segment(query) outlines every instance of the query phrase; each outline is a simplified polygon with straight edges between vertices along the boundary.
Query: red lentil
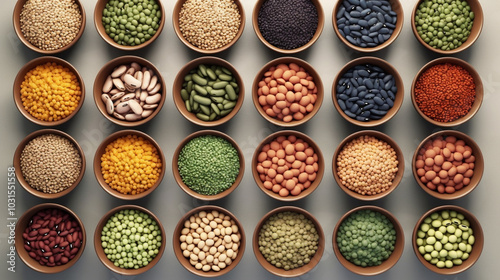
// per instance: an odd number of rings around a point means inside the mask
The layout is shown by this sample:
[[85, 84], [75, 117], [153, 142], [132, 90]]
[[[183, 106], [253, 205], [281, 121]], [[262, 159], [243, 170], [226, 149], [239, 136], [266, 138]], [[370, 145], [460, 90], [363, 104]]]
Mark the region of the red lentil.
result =
[[418, 78], [415, 85], [415, 100], [420, 110], [427, 116], [435, 121], [444, 122], [449, 122], [454, 121], [466, 115], [470, 110], [475, 99], [475, 84], [473, 78], [467, 70], [460, 66], [448, 63], [434, 65], [422, 73]]

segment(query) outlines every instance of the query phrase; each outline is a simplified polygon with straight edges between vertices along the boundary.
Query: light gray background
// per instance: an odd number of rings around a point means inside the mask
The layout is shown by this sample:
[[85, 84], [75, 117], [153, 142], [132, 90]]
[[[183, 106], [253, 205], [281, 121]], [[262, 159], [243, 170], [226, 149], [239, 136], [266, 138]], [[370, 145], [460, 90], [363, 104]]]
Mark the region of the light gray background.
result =
[[[404, 152], [406, 168], [404, 177], [399, 187], [387, 197], [373, 203], [394, 213], [404, 228], [405, 238], [405, 249], [400, 261], [391, 270], [371, 279], [491, 279], [500, 274], [500, 267], [497, 260], [500, 250], [498, 213], [500, 209], [497, 199], [500, 194], [497, 183], [500, 152], [498, 145], [499, 132], [496, 126], [499, 118], [500, 60], [497, 55], [499, 18], [496, 12], [500, 7], [499, 1], [481, 0], [485, 16], [484, 29], [479, 39], [473, 47], [457, 56], [471, 63], [482, 77], [485, 90], [484, 102], [478, 114], [466, 124], [453, 128], [471, 135], [482, 149], [485, 160], [485, 172], [479, 187], [466, 197], [455, 201], [442, 201], [434, 199], [419, 188], [411, 173], [411, 158], [418, 143], [428, 135], [441, 129], [430, 125], [420, 118], [412, 106], [409, 94], [413, 77], [424, 64], [437, 57], [418, 43], [411, 31], [410, 16], [415, 0], [402, 0], [405, 18], [402, 32], [397, 40], [387, 49], [374, 55], [385, 59], [395, 66], [404, 80], [405, 88], [405, 99], [401, 109], [394, 119], [376, 129], [392, 136]], [[68, 123], [57, 128], [69, 133], [83, 146], [87, 161], [87, 170], [81, 184], [68, 196], [52, 201], [68, 206], [78, 214], [83, 221], [87, 232], [88, 240], [84, 253], [77, 264], [56, 276], [74, 279], [198, 279], [180, 265], [175, 257], [171, 243], [173, 229], [182, 215], [189, 210], [205, 203], [192, 199], [177, 186], [171, 172], [171, 161], [174, 150], [185, 136], [202, 128], [191, 124], [180, 115], [174, 105], [171, 94], [173, 79], [182, 66], [191, 60], [200, 56], [183, 45], [175, 35], [172, 25], [173, 0], [163, 0], [167, 20], [161, 36], [150, 46], [143, 50], [131, 53], [152, 61], [160, 70], [167, 84], [167, 100], [163, 109], [149, 124], [136, 128], [149, 134], [160, 143], [166, 155], [167, 173], [160, 187], [149, 197], [131, 202], [149, 208], [160, 218], [167, 232], [166, 249], [160, 262], [148, 272], [136, 277], [125, 277], [112, 273], [100, 263], [94, 251], [92, 239], [97, 222], [110, 208], [127, 203], [112, 197], [102, 190], [94, 177], [92, 165], [95, 150], [102, 140], [112, 132], [122, 129], [106, 120], [97, 110], [92, 97], [93, 82], [96, 74], [107, 61], [127, 53], [112, 48], [100, 38], [93, 24], [93, 14], [96, 1], [84, 0], [87, 22], [83, 37], [73, 48], [58, 56], [71, 62], [84, 78], [86, 89], [85, 103], [77, 116]], [[239, 265], [221, 279], [277, 279], [258, 264], [251, 248], [251, 237], [258, 220], [267, 212], [281, 205], [293, 205], [305, 208], [319, 219], [326, 236], [326, 248], [318, 267], [299, 279], [364, 279], [341, 266], [333, 253], [331, 240], [333, 228], [341, 216], [354, 207], [367, 204], [348, 197], [335, 183], [331, 170], [331, 161], [335, 149], [342, 139], [361, 128], [349, 124], [336, 112], [331, 99], [331, 88], [334, 77], [343, 65], [362, 54], [349, 51], [335, 35], [331, 21], [332, 10], [336, 1], [321, 0], [326, 18], [322, 36], [310, 49], [296, 55], [312, 64], [320, 74], [325, 88], [324, 102], [318, 114], [306, 124], [294, 129], [307, 133], [319, 144], [326, 161], [325, 174], [319, 188], [307, 198], [293, 203], [281, 203], [272, 199], [259, 190], [252, 178], [250, 164], [252, 155], [259, 142], [270, 133], [281, 129], [266, 122], [256, 111], [251, 100], [251, 85], [257, 72], [265, 63], [281, 55], [267, 49], [256, 37], [250, 20], [255, 1], [242, 0], [246, 15], [245, 30], [237, 44], [227, 51], [218, 55], [233, 64], [243, 77], [246, 89], [245, 103], [237, 116], [227, 124], [216, 128], [232, 136], [243, 150], [246, 161], [245, 177], [239, 187], [228, 197], [213, 203], [231, 210], [241, 221], [247, 236], [247, 248]], [[1, 141], [0, 150], [1, 160], [0, 231], [0, 279], [47, 279], [55, 277], [32, 271], [17, 257], [15, 273], [7, 271], [7, 216], [7, 168], [12, 165], [13, 154], [19, 142], [28, 134], [43, 128], [29, 122], [15, 108], [12, 96], [12, 85], [16, 74], [25, 63], [40, 55], [28, 49], [17, 39], [12, 26], [12, 12], [16, 1], [5, 1], [0, 12], [0, 59], [1, 63], [0, 72], [3, 100], [0, 104]], [[472, 212], [482, 224], [485, 235], [485, 247], [479, 261], [468, 271], [452, 276], [442, 276], [429, 271], [418, 261], [411, 246], [411, 234], [418, 217], [433, 207], [450, 203], [464, 207]], [[17, 185], [16, 192], [16, 217], [20, 217], [28, 208], [46, 201], [33, 197]]]

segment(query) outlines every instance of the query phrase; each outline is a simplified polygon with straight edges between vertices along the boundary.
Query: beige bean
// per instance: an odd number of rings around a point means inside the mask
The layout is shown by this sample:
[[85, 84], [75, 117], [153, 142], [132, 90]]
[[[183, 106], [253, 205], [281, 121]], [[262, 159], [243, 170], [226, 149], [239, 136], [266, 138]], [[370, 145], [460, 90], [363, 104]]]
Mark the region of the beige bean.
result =
[[218, 268], [219, 266], [222, 270], [223, 269], [226, 267], [226, 263], [222, 262], [219, 262], [218, 264]]
[[127, 74], [134, 75], [136, 71], [134, 68], [130, 67], [131, 68], [127, 68], [129, 69], [119, 77], [122, 78], [123, 76], [123, 75]]
[[186, 242], [182, 242], [180, 248], [183, 250], [187, 250], [187, 246], [188, 246]]
[[119, 92], [111, 96], [111, 100], [113, 100], [113, 101], [121, 99], [125, 94], [126, 93], [122, 91], [120, 92]]
[[138, 115], [134, 113], [130, 113], [132, 114], [127, 114], [125, 115], [125, 119], [128, 121], [136, 121], [142, 119], [141, 115]]
[[193, 254], [190, 254], [190, 259], [194, 261], [198, 261], [198, 257], [195, 253], [191, 253]]
[[141, 87], [142, 90], [146, 90], [148, 87], [150, 83], [151, 77], [151, 76], [149, 71], [143, 71], [142, 74], [143, 72], [143, 77]]
[[115, 70], [111, 73], [111, 77], [113, 78], [117, 78], [119, 77], [126, 72], [127, 72], [128, 69], [126, 65], [122, 65], [115, 68]]
[[142, 118], [146, 118], [150, 116], [155, 111], [153, 110], [143, 110], [142, 114], [141, 115]]
[[202, 269], [202, 270], [206, 272], [210, 270], [211, 266], [209, 265], [204, 265]]
[[199, 251], [198, 258], [200, 260], [205, 260], [206, 256], [205, 252], [201, 251], [200, 253]]
[[188, 257], [190, 257], [191, 253], [190, 251], [186, 250], [183, 251], [183, 256], [187, 258]]
[[156, 95], [148, 96], [145, 101], [146, 103], [147, 104], [154, 104], [159, 102], [161, 98], [161, 94], [154, 94]]
[[141, 91], [139, 99], [141, 101], [145, 101], [148, 96], [148, 92], [145, 91]]
[[149, 92], [153, 90], [153, 87], [154, 89], [158, 81], [158, 78], [155, 74], [151, 79], [149, 84], [146, 90]]
[[236, 234], [232, 234], [231, 236], [231, 240], [236, 243], [239, 242], [239, 238]]
[[107, 113], [109, 114], [113, 114], [114, 110], [114, 107], [113, 102], [109, 96], [108, 94], [102, 94], [101, 97], [103, 101], [105, 104]]
[[112, 81], [113, 85], [118, 89], [122, 91], [125, 91], [126, 90], [125, 86], [122, 81], [121, 79], [117, 78], [113, 78]]
[[197, 263], [195, 266], [195, 267], [197, 270], [201, 270], [203, 266], [201, 263]]
[[137, 115], [141, 115], [143, 113], [143, 109], [136, 100], [132, 99], [133, 100], [129, 100], [129, 105], [132, 111]]
[[218, 258], [220, 262], [225, 262], [225, 261], [227, 257], [227, 255], [223, 253], [218, 257]]
[[140, 106], [144, 107], [142, 108], [146, 110], [150, 109], [153, 109], [159, 106], [157, 105], [159, 104], [144, 104]]
[[127, 85], [133, 88], [134, 89], [140, 88], [141, 84], [139, 80], [135, 78], [131, 75], [129, 74], [125, 74], [123, 78], [123, 83], [124, 81], [126, 86]]
[[205, 243], [207, 246], [213, 246], [215, 242], [214, 241], [213, 239], [207, 239]]
[[113, 86], [113, 82], [111, 76], [108, 76], [105, 81], [103, 85], [102, 91], [105, 93], [107, 93], [111, 91]]
[[191, 253], [195, 247], [195, 245], [194, 244], [190, 244], [187, 242], [188, 243], [187, 250], [189, 250]]
[[224, 237], [224, 241], [225, 243], [229, 243], [232, 242], [232, 239], [230, 235], [225, 235]]
[[219, 266], [213, 265], [212, 266], [212, 270], [216, 271], [216, 272], [220, 271], [221, 268]]
[[115, 105], [115, 111], [120, 114], [123, 114], [129, 112], [130, 110], [129, 102], [127, 101], [119, 103], [116, 107]]
[[140, 88], [142, 87], [143, 76], [143, 72], [142, 71], [138, 71], [132, 76], [139, 81], [141, 85]]
[[114, 113], [113, 111], [113, 116], [121, 120], [125, 120], [125, 117], [124, 116], [120, 114], [115, 111]]

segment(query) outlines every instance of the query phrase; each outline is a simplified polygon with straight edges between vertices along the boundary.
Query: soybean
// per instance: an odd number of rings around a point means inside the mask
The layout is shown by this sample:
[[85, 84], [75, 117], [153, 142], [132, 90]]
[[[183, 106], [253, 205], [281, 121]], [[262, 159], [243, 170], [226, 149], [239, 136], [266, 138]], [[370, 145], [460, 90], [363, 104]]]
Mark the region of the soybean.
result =
[[218, 65], [208, 65], [200, 64], [189, 72], [184, 78], [184, 82], [181, 91], [181, 96], [185, 104], [187, 110], [195, 115], [199, 119], [205, 121], [210, 121], [217, 120], [224, 117], [230, 113], [235, 106], [238, 99], [240, 88], [233, 73], [226, 68]]

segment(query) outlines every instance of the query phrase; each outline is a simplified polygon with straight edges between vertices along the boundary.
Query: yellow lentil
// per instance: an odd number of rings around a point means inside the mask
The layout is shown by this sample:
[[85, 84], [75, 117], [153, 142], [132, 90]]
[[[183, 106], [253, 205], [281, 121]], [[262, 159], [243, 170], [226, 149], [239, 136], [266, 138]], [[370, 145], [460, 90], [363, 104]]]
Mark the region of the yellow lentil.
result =
[[26, 111], [34, 117], [40, 120], [51, 122], [60, 120], [69, 116], [77, 107], [81, 99], [82, 92], [80, 83], [78, 82], [77, 77], [71, 70], [56, 63], [49, 62], [38, 66], [27, 72], [25, 76], [20, 89], [22, 103]]
[[146, 191], [156, 183], [160, 175], [162, 164], [159, 153], [156, 148], [152, 143], [140, 136], [134, 135], [129, 135], [119, 138], [107, 145], [104, 153], [101, 157], [101, 172], [105, 181], [111, 188], [116, 190], [121, 193], [134, 195]]

